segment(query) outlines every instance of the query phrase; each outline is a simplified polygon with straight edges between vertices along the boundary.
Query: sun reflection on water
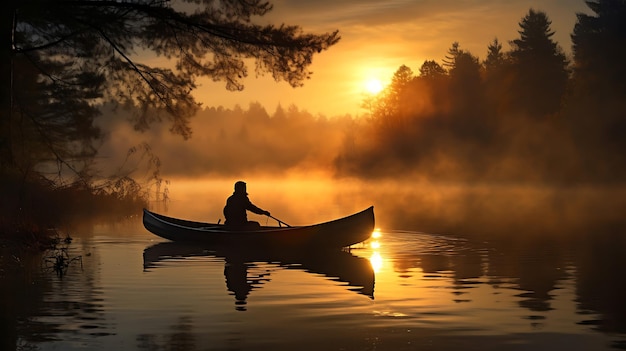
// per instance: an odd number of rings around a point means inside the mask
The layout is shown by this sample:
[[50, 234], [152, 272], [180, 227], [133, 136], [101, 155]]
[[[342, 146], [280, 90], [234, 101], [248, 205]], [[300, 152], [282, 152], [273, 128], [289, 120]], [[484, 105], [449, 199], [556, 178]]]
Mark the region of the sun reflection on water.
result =
[[381, 271], [383, 264], [383, 259], [381, 255], [378, 251], [374, 251], [370, 257], [369, 259], [371, 264], [374, 271], [374, 273], [378, 273]]
[[374, 239], [378, 239], [382, 236], [380, 228], [376, 228], [372, 233], [371, 238]]
[[381, 247], [380, 241], [377, 239], [380, 239], [382, 235], [380, 229], [376, 228], [373, 232], [371, 236], [372, 241], [370, 243], [370, 248], [372, 249], [372, 253], [369, 259], [375, 274], [376, 273], [379, 273], [383, 266], [383, 260], [382, 256], [379, 251]]

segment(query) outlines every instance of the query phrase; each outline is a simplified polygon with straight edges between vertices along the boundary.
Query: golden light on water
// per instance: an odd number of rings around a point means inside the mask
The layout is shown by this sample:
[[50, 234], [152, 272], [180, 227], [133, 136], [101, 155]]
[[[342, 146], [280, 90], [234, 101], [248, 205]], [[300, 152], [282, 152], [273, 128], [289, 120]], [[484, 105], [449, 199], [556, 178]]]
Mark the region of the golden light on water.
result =
[[381, 232], [379, 228], [376, 228], [372, 233], [371, 238], [373, 239], [377, 239], [381, 237], [382, 236]]
[[372, 250], [372, 253], [369, 259], [373, 269], [375, 273], [380, 272], [383, 266], [383, 258], [378, 250], [381, 248], [381, 244], [378, 239], [382, 236], [381, 231], [378, 227], [372, 233], [371, 238], [372, 240], [369, 245]]
[[369, 259], [373, 269], [375, 273], [379, 273], [382, 268], [383, 264], [383, 259], [379, 252], [375, 251], [374, 251], [370, 257]]

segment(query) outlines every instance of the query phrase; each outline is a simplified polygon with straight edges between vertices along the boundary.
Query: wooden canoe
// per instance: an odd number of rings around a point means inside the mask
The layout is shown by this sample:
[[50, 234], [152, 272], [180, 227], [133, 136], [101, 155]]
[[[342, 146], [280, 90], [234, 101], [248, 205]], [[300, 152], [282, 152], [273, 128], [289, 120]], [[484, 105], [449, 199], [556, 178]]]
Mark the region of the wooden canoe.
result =
[[270, 246], [313, 246], [331, 248], [338, 248], [347, 247], [362, 242], [370, 237], [374, 228], [374, 213], [373, 206], [362, 211], [346, 217], [318, 224], [303, 226], [261, 226], [258, 230], [236, 231], [231, 230], [221, 224], [199, 222], [169, 217], [143, 209], [143, 224], [146, 229], [156, 235], [169, 240], [179, 242], [189, 242], [210, 244]]

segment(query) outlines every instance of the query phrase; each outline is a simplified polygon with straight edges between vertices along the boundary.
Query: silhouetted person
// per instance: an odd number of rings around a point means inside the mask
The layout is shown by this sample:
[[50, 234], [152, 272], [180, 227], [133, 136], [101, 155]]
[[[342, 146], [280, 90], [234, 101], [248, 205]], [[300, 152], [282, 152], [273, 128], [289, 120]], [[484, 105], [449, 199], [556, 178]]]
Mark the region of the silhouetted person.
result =
[[255, 229], [260, 227], [260, 223], [253, 221], [248, 221], [246, 211], [250, 211], [254, 213], [269, 216], [271, 212], [263, 210], [251, 203], [247, 195], [246, 183], [242, 181], [237, 181], [234, 186], [234, 192], [227, 200], [226, 205], [223, 210], [225, 218], [225, 225], [237, 230]]

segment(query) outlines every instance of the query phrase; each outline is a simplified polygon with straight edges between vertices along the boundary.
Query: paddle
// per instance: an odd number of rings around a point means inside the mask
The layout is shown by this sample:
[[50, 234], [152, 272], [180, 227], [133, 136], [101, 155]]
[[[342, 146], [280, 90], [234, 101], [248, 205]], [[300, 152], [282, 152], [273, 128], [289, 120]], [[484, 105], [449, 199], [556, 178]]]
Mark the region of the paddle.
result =
[[283, 224], [288, 227], [292, 227], [290, 225], [270, 215], [267, 216], [275, 220], [280, 224], [278, 225]]

